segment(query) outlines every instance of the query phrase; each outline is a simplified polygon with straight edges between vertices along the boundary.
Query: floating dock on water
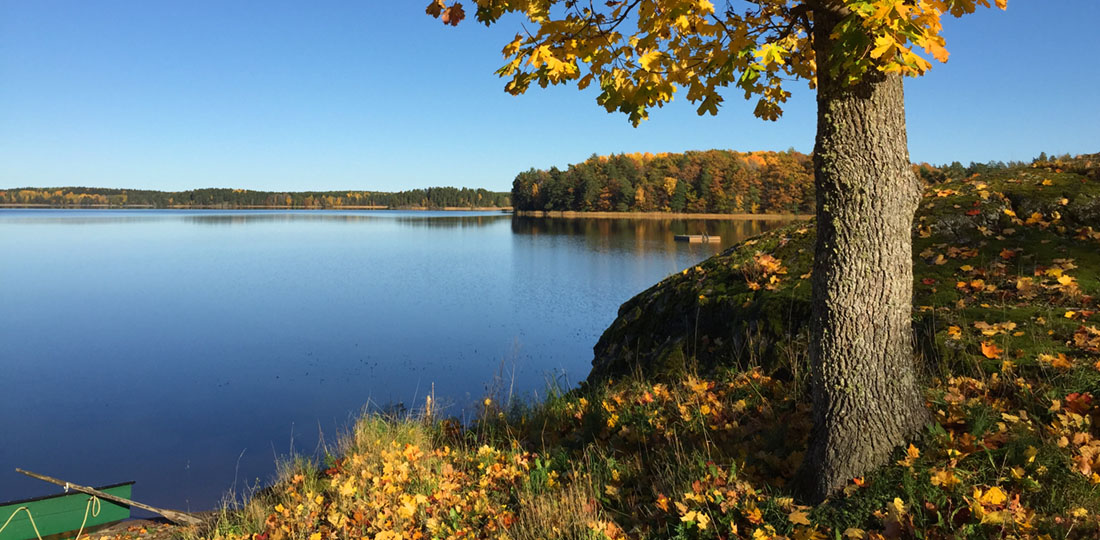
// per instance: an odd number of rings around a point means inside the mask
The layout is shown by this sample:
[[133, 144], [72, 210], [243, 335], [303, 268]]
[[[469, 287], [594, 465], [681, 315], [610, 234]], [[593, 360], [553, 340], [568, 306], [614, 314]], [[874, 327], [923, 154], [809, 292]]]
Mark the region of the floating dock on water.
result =
[[721, 239], [721, 236], [701, 235], [675, 235], [674, 240], [679, 242], [698, 243], [720, 243]]

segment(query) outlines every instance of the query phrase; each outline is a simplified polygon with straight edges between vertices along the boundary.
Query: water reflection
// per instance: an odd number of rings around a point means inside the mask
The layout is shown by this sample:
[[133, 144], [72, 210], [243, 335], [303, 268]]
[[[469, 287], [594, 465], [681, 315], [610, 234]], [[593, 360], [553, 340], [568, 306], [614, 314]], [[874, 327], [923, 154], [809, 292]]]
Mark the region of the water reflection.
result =
[[168, 210], [109, 210], [5, 209], [0, 211], [0, 225], [101, 225], [130, 224], [179, 220], [190, 224], [221, 226], [252, 225], [295, 222], [300, 223], [317, 222], [340, 223], [363, 223], [384, 220], [410, 227], [443, 228], [481, 227], [510, 218], [510, 214], [499, 212], [392, 210], [327, 211], [323, 210]]
[[349, 223], [371, 221], [378, 218], [367, 215], [343, 214], [330, 214], [307, 211], [297, 212], [289, 211], [274, 213], [254, 213], [228, 214], [222, 213], [212, 214], [187, 215], [182, 217], [183, 221], [193, 224], [212, 226], [231, 226], [297, 222], [332, 222]]
[[192, 215], [183, 217], [186, 222], [204, 225], [224, 226], [298, 222], [355, 223], [389, 221], [404, 227], [437, 228], [447, 229], [452, 228], [483, 227], [510, 217], [505, 214], [499, 213], [488, 215], [483, 214], [441, 215], [424, 211], [367, 211], [371, 213], [329, 213], [321, 211], [302, 211], [305, 213], [289, 212], [285, 213]]
[[411, 227], [438, 229], [467, 228], [475, 228], [488, 226], [502, 222], [512, 218], [511, 214], [498, 213], [491, 215], [455, 215], [432, 217], [427, 218], [411, 216], [400, 216], [393, 218], [396, 222], [404, 226]]
[[[569, 236], [583, 238], [590, 248], [605, 252], [613, 250], [626, 250], [641, 254], [653, 251], [665, 252], [678, 249], [698, 250], [702, 252], [715, 252], [730, 246], [744, 239], [784, 225], [789, 222], [772, 220], [630, 219], [551, 218], [522, 217], [517, 216], [512, 219], [512, 231], [514, 235], [547, 236]], [[674, 240], [675, 236], [685, 234], [719, 236], [722, 242], [708, 245], [678, 243]]]
[[131, 223], [147, 222], [174, 219], [171, 215], [165, 212], [146, 210], [88, 210], [26, 209], [0, 209], [0, 226], [5, 225], [85, 225]]

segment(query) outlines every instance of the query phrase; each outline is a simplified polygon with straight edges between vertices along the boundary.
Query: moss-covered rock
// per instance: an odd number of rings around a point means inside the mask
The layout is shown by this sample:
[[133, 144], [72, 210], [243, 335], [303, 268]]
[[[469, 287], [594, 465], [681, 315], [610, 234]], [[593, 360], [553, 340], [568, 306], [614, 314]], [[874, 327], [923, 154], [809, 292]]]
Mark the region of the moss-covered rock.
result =
[[[914, 224], [914, 324], [923, 356], [933, 374], [974, 361], [1040, 363], [1052, 355], [1090, 353], [1075, 344], [1075, 334], [1097, 325], [1096, 304], [1100, 283], [1100, 153], [1063, 163], [1048, 163], [929, 185]], [[664, 280], [623, 304], [618, 317], [597, 342], [590, 382], [634, 374], [665, 379], [689, 371], [709, 372], [721, 366], [757, 365], [801, 380], [807, 371], [805, 342], [808, 338], [810, 279], [814, 238], [812, 223], [798, 223], [748, 240]]]

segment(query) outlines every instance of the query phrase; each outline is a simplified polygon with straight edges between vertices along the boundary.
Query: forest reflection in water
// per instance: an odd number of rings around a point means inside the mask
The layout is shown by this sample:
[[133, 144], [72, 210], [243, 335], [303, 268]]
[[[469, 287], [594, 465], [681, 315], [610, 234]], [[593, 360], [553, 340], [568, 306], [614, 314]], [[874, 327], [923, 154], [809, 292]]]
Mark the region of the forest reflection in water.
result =
[[690, 246], [705, 251], [715, 251], [729, 247], [745, 239], [785, 225], [790, 222], [780, 220], [712, 219], [606, 218], [552, 218], [515, 216], [512, 220], [512, 232], [516, 235], [528, 235], [569, 236], [582, 238], [588, 247], [599, 251], [628, 250], [640, 254], [652, 251], [668, 251], [676, 248], [675, 235], [705, 235], [721, 237], [721, 241], [715, 244]]
[[671, 246], [675, 235], [686, 234], [705, 234], [722, 237], [722, 247], [789, 223], [775, 220], [731, 219], [634, 218], [588, 218], [584, 217], [554, 218], [517, 216], [507, 212], [491, 211], [369, 210], [324, 211], [320, 210], [37, 210], [31, 209], [8, 213], [3, 221], [10, 224], [59, 225], [89, 225], [132, 224], [170, 220], [178, 220], [195, 225], [238, 226], [296, 222], [301, 223], [317, 222], [353, 224], [385, 221], [401, 227], [439, 229], [475, 228], [493, 226], [510, 219], [512, 233], [519, 235], [564, 235], [591, 238], [593, 247], [621, 246], [623, 238], [628, 237], [640, 245], [652, 243]]
[[401, 226], [435, 228], [459, 228], [488, 226], [511, 218], [511, 214], [498, 211], [371, 210], [230, 210], [150, 209], [18, 209], [6, 211], [2, 216], [4, 223], [15, 225], [108, 225], [150, 223], [177, 220], [190, 224], [220, 226], [254, 225], [280, 223], [346, 223], [392, 222]]
[[501, 212], [488, 213], [472, 211], [370, 210], [368, 211], [295, 211], [255, 214], [247, 213], [200, 215], [186, 216], [185, 221], [205, 225], [244, 225], [276, 222], [311, 221], [340, 222], [350, 224], [360, 222], [376, 222], [382, 220], [390, 221], [401, 227], [420, 228], [438, 228], [443, 229], [484, 227], [509, 219], [512, 215]]

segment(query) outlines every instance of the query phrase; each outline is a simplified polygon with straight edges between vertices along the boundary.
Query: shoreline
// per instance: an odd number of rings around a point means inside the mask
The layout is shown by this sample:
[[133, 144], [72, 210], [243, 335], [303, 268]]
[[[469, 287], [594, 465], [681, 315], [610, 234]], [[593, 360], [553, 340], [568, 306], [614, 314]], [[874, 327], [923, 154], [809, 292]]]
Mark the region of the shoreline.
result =
[[753, 220], [764, 221], [789, 221], [808, 220], [813, 218], [812, 214], [696, 213], [655, 211], [649, 212], [587, 211], [569, 211], [515, 210], [511, 207], [396, 207], [363, 205], [332, 207], [308, 207], [281, 205], [247, 205], [233, 206], [211, 205], [173, 205], [165, 207], [158, 207], [151, 205], [114, 205], [100, 204], [77, 206], [65, 206], [31, 203], [0, 203], [0, 209], [45, 209], [70, 210], [291, 210], [314, 211], [318, 210], [339, 211], [369, 211], [388, 210], [464, 212], [495, 212], [508, 213], [522, 217], [572, 219], [652, 219], [681, 220], [685, 219], [747, 221]]
[[110, 209], [126, 210], [130, 209], [159, 210], [400, 210], [423, 211], [455, 211], [478, 212], [491, 211], [512, 212], [512, 207], [400, 207], [378, 206], [307, 207], [282, 205], [278, 206], [254, 205], [225, 206], [219, 205], [173, 205], [165, 207], [158, 207], [151, 205], [111, 205], [101, 204], [78, 206], [63, 206], [46, 204], [24, 203], [0, 203], [0, 209], [10, 208], [19, 209], [97, 210]]
[[692, 219], [715, 220], [738, 220], [784, 221], [807, 220], [812, 218], [812, 214], [754, 214], [738, 213], [734, 214], [708, 213], [660, 212], [625, 212], [603, 211], [549, 211], [529, 210], [527, 211], [514, 211], [515, 216], [543, 218], [564, 218], [568, 219], [585, 218], [611, 219], [620, 218], [647, 219]]

